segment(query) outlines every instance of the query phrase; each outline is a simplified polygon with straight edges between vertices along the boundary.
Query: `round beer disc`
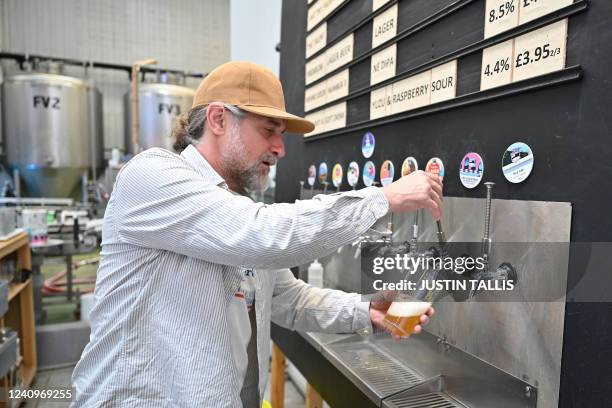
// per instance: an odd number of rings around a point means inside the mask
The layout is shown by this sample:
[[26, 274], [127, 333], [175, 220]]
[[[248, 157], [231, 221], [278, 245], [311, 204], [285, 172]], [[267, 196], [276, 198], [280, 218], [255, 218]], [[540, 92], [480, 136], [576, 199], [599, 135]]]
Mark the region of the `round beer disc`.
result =
[[376, 169], [374, 163], [371, 161], [367, 161], [364, 166], [362, 177], [364, 185], [368, 186], [367, 187], [371, 186], [374, 182], [376, 174]]
[[484, 163], [481, 156], [477, 153], [471, 152], [465, 155], [460, 163], [459, 174], [460, 180], [463, 186], [469, 189], [473, 189], [479, 185], [483, 178], [484, 170]]
[[384, 161], [381, 167], [380, 174], [381, 185], [386, 186], [392, 183], [394, 179], [394, 164], [389, 160], [385, 160], [387, 161]]
[[502, 161], [502, 168], [505, 178], [512, 183], [520, 183], [527, 179], [533, 170], [534, 160], [534, 156], [532, 150], [527, 144], [520, 142], [516, 142], [509, 146], [504, 153]]

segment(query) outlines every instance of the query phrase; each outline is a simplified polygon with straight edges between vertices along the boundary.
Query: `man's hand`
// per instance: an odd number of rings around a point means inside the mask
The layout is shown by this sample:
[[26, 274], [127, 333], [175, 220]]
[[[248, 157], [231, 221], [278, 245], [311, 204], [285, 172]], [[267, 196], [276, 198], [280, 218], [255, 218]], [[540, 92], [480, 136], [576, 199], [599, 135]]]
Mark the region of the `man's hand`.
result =
[[417, 171], [401, 178], [389, 185], [381, 188], [389, 203], [389, 207], [392, 212], [404, 212], [415, 211], [421, 208], [425, 208], [429, 210], [435, 220], [439, 220], [442, 216], [442, 181], [440, 177], [423, 171]]
[[[388, 309], [392, 302], [388, 301], [372, 301], [370, 305], [370, 318], [373, 325], [386, 331], [390, 333], [390, 331], [384, 323], [384, 318]], [[420, 317], [420, 324], [415, 326], [414, 330], [414, 334], [419, 334], [422, 330], [422, 326], [426, 325], [429, 321], [429, 317], [433, 315], [435, 311], [431, 306], [425, 314]], [[402, 337], [396, 334], [392, 334], [393, 338], [398, 342]]]

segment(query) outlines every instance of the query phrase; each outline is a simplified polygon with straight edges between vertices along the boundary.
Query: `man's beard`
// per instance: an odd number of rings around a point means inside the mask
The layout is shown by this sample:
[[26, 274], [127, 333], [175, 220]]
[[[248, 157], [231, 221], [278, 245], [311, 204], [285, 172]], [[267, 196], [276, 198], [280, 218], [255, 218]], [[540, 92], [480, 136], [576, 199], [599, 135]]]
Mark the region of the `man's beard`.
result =
[[241, 191], [237, 192], [255, 192], [264, 191], [268, 188], [270, 180], [268, 176], [269, 169], [263, 173], [260, 171], [261, 164], [265, 162], [271, 166], [277, 163], [276, 155], [266, 154], [261, 155], [255, 163], [250, 166], [245, 147], [240, 137], [239, 127], [239, 123], [235, 123], [232, 127], [231, 131], [231, 137], [221, 160], [221, 164], [224, 173]]

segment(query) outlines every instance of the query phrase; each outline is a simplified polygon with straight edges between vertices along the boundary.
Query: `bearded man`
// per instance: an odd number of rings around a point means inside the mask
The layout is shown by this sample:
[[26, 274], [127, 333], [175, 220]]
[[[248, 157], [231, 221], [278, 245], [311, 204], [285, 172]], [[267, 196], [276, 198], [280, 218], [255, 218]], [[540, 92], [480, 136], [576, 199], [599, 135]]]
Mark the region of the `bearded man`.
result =
[[[387, 307], [363, 302], [359, 294], [312, 287], [294, 277], [288, 267], [305, 264], [357, 239], [389, 211], [405, 212], [427, 207], [437, 219], [441, 216], [442, 185], [439, 177], [418, 171], [383, 188], [372, 187], [297, 201], [292, 204], [266, 204], [252, 202], [247, 193], [264, 188], [270, 167], [285, 156], [283, 132], [308, 133], [315, 127], [311, 122], [286, 112], [281, 82], [266, 68], [247, 62], [231, 62], [214, 69], [199, 85], [192, 108], [178, 123], [174, 133], [176, 154], [156, 147], [136, 155], [121, 169], [105, 214], [100, 266], [97, 275], [90, 339], [72, 376], [76, 395], [73, 406], [159, 407], [260, 407], [267, 380], [271, 321], [291, 329], [337, 333], [368, 332], [381, 324]], [[420, 318], [423, 325], [432, 313], [432, 308]]]

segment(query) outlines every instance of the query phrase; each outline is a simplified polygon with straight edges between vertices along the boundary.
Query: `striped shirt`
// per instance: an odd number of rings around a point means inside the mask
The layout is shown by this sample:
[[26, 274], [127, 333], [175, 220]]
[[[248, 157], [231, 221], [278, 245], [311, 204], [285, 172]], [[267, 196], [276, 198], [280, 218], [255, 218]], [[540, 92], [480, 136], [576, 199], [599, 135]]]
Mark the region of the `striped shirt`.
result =
[[365, 233], [374, 222], [388, 212], [388, 202], [380, 190], [374, 187], [356, 191], [319, 196], [290, 204], [263, 204], [230, 192], [222, 178], [192, 145], [179, 155], [157, 148], [147, 150], [131, 159], [119, 173], [104, 218], [101, 259], [96, 282], [94, 307], [91, 312], [91, 336], [72, 377], [77, 396], [73, 406], [136, 407], [241, 407], [241, 385], [254, 383], [239, 374], [232, 349], [229, 306], [243, 280], [245, 268], [255, 270], [254, 336], [257, 362], [249, 361], [247, 375], [253, 366], [258, 374], [259, 400], [266, 386], [269, 354], [270, 320], [289, 329], [343, 333], [371, 328], [367, 304], [360, 302], [361, 296], [328, 289], [317, 289], [295, 278], [287, 268], [321, 258]]

